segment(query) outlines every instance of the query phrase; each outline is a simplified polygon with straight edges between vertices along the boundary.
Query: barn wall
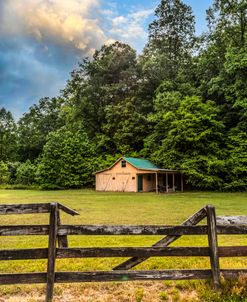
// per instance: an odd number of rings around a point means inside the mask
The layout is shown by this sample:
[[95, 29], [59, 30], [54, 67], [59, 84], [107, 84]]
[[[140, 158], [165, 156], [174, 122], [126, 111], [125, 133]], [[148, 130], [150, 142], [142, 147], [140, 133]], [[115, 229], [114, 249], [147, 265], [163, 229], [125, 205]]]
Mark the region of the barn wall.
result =
[[155, 174], [144, 174], [143, 177], [143, 191], [146, 192], [155, 191], [156, 185]]
[[118, 163], [109, 170], [103, 171], [96, 174], [96, 190], [99, 191], [108, 191], [131, 192], [136, 192], [137, 190], [137, 176], [136, 174], [138, 170], [131, 165], [127, 162], [126, 163], [126, 167], [124, 168], [121, 167], [121, 161], [118, 162]]

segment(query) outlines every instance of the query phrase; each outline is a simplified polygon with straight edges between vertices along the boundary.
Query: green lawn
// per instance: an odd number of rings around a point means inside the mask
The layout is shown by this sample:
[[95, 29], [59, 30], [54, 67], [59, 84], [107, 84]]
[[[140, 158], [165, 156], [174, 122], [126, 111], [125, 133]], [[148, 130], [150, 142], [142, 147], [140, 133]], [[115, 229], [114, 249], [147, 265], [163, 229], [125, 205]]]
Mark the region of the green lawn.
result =
[[[46, 202], [57, 201], [78, 211], [81, 215], [73, 217], [62, 213], [62, 222], [66, 224], [178, 224], [207, 204], [213, 204], [216, 208], [217, 215], [247, 215], [247, 193], [217, 193], [203, 192], [167, 194], [157, 195], [153, 193], [102, 193], [88, 190], [46, 191], [24, 190], [0, 190], [0, 204]], [[156, 236], [70, 236], [68, 245], [75, 247], [114, 246], [150, 246], [162, 237]], [[196, 268], [209, 268], [209, 260], [205, 258], [167, 258], [153, 258], [139, 265], [137, 269]], [[121, 259], [105, 258], [107, 259], [73, 259], [57, 261], [57, 270], [104, 270], [109, 269], [121, 262]], [[21, 237], [0, 237], [0, 245], [2, 249], [42, 247], [47, 247], [47, 236], [23, 236]], [[0, 261], [0, 272], [13, 272], [46, 271], [46, 261], [29, 260], [31, 261]], [[18, 215], [0, 216], [1, 224], [46, 224], [48, 220], [48, 214], [34, 214], [32, 215]], [[207, 236], [184, 236], [174, 244], [178, 246], [207, 246]], [[220, 236], [219, 245], [246, 245], [246, 238], [242, 236]], [[221, 268], [227, 268], [232, 267], [237, 268], [246, 267], [246, 258], [225, 259], [221, 259]]]
[[[74, 217], [64, 216], [65, 223], [97, 223], [122, 224], [120, 223], [133, 224], [168, 224], [179, 223], [203, 206], [207, 204], [211, 204], [215, 205], [218, 215], [234, 215], [247, 214], [247, 193], [219, 193], [201, 192], [189, 193], [161, 194], [157, 195], [153, 193], [119, 193], [97, 192], [90, 190], [45, 191], [27, 190], [0, 190], [0, 203], [28, 203], [57, 201], [73, 208], [80, 212], [80, 216]], [[1, 217], [2, 222], [7, 223], [11, 223], [17, 219], [25, 222], [24, 216], [8, 216], [8, 218]], [[32, 215], [34, 222], [37, 219], [35, 215]]]

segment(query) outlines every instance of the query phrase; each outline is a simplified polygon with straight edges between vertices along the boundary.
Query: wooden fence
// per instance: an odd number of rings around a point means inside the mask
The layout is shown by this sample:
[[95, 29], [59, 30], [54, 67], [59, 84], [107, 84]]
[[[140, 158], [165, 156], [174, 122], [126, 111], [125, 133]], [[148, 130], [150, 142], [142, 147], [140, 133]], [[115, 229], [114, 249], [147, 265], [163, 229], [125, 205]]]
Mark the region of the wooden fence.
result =
[[[47, 273], [0, 274], [0, 284], [47, 283], [46, 300], [52, 302], [54, 283], [79, 282], [121, 281], [134, 280], [179, 280], [202, 279], [212, 279], [214, 289], [220, 289], [220, 276], [227, 278], [234, 278], [241, 274], [247, 273], [247, 269], [219, 269], [219, 257], [236, 257], [247, 256], [247, 246], [218, 247], [217, 238], [218, 234], [247, 234], [247, 216], [232, 216], [216, 217], [214, 207], [210, 205], [205, 206], [180, 225], [173, 226], [167, 225], [163, 226], [153, 225], [62, 225], [60, 219], [60, 210], [72, 215], [78, 215], [77, 212], [59, 203], [44, 203], [40, 204], [28, 204], [0, 205], [0, 215], [13, 214], [50, 213], [49, 225], [0, 225], [0, 236], [44, 235], [48, 235], [48, 248], [5, 250], [0, 250], [0, 260], [47, 259]], [[140, 247], [68, 248], [67, 235], [166, 235], [151, 247]], [[196, 257], [210, 257], [211, 269], [175, 270], [135, 270], [127, 271], [148, 258], [157, 256]], [[55, 263], [57, 258], [86, 258], [88, 257], [129, 257], [131, 258], [115, 267], [111, 271], [67, 272], [55, 272]], [[206, 235], [208, 239], [208, 247], [167, 247], [183, 235]], [[205, 217], [208, 222], [204, 225], [198, 225]]]

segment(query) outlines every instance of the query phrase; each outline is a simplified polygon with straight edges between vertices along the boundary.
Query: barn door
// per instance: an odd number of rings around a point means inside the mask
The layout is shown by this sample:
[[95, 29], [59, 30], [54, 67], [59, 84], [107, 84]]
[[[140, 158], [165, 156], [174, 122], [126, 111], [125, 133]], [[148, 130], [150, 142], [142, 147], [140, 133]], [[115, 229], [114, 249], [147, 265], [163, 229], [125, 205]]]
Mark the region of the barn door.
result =
[[138, 175], [138, 192], [139, 192], [143, 191], [143, 175]]
[[118, 175], [117, 173], [117, 191], [123, 192], [126, 191], [126, 187], [129, 179], [130, 178], [130, 174], [123, 173], [119, 173]]
[[103, 190], [105, 191], [109, 191], [109, 187], [108, 187], [110, 179], [111, 179], [111, 174], [103, 174]]

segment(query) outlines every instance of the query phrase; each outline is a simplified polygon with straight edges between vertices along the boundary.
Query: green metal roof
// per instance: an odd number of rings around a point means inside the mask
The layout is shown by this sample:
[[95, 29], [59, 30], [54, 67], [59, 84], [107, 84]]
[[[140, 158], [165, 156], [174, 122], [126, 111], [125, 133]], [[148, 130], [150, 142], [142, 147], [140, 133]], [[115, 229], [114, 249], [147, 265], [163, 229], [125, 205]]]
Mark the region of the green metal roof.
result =
[[145, 170], [152, 169], [160, 169], [157, 166], [150, 161], [146, 159], [137, 158], [129, 157], [123, 157], [124, 161], [125, 160], [135, 167], [139, 169], [145, 169], [143, 170], [147, 169]]

